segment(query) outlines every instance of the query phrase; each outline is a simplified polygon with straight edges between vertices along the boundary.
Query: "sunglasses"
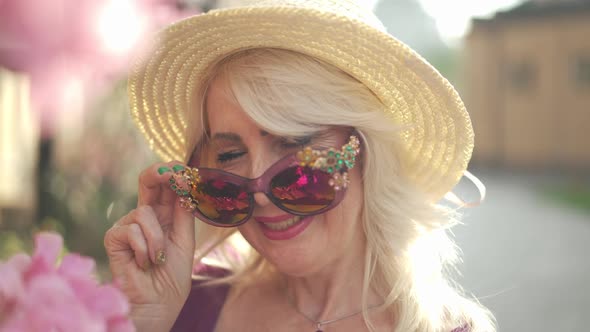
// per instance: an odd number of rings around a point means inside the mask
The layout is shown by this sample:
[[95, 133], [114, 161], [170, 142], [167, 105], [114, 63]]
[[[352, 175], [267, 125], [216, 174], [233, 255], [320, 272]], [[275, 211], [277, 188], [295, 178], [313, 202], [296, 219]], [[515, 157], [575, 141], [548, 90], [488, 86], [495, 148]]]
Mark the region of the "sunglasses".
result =
[[195, 216], [209, 224], [221, 227], [234, 227], [244, 223], [251, 217], [255, 205], [253, 193], [263, 192], [279, 209], [298, 216], [309, 216], [319, 214], [331, 209], [341, 202], [349, 182], [348, 171], [354, 167], [360, 144], [358, 137], [351, 135], [347, 144], [338, 149], [316, 150], [309, 147], [281, 159], [266, 170], [264, 174], [254, 180], [213, 168], [184, 168], [176, 171], [169, 180], [170, 186], [180, 198], [181, 205]]

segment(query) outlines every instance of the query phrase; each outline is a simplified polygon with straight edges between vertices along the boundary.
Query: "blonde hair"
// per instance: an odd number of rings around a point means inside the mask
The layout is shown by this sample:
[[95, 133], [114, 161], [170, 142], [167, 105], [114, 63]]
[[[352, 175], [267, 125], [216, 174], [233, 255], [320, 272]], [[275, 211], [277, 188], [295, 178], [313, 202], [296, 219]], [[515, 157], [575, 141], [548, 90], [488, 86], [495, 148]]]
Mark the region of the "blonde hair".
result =
[[[458, 250], [448, 235], [448, 229], [457, 223], [457, 214], [453, 211], [433, 203], [411, 185], [399, 163], [399, 136], [402, 128], [396, 127], [382, 105], [373, 93], [360, 82], [337, 68], [312, 57], [290, 51], [275, 49], [251, 49], [234, 54], [217, 63], [210, 73], [209, 82], [218, 77], [222, 78], [241, 107], [260, 127], [271, 133], [284, 136], [297, 136], [336, 126], [354, 127], [362, 137], [363, 145], [362, 175], [364, 196], [362, 214], [362, 221], [366, 239], [362, 306], [364, 318], [370, 331], [375, 331], [367, 312], [367, 293], [372, 288], [384, 296], [384, 306], [396, 323], [395, 331], [447, 332], [468, 323], [472, 332], [486, 332], [495, 331], [492, 314], [474, 299], [469, 299], [462, 295], [459, 287], [450, 282], [449, 272], [458, 260]], [[213, 253], [229, 262], [235, 273], [223, 281], [235, 284], [241, 283], [253, 276], [266, 274], [274, 268], [252, 249], [247, 257], [236, 254], [227, 240], [236, 230], [213, 227], [199, 222], [197, 238], [198, 259]], [[187, 141], [192, 143], [186, 157], [200, 143], [206, 141], [207, 127], [205, 109], [206, 87], [196, 94], [194, 113], [189, 116], [189, 129]]]

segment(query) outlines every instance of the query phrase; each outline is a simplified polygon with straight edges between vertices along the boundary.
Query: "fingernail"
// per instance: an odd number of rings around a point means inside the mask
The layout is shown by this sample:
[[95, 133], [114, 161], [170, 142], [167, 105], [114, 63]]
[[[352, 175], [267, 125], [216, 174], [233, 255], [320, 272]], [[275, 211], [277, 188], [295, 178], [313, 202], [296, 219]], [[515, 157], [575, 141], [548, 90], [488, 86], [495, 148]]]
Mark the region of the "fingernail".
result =
[[161, 265], [165, 263], [166, 259], [166, 254], [164, 250], [159, 250], [156, 254], [156, 264]]
[[166, 166], [158, 168], [158, 172], [160, 175], [167, 172], [169, 172], [172, 170], [168, 167], [164, 167]]
[[148, 271], [151, 267], [151, 264], [149, 260], [147, 260], [143, 265], [143, 267], [142, 267], [144, 271]]
[[183, 170], [184, 170], [184, 166], [180, 165], [177, 165], [173, 166], [174, 173], [175, 172], [179, 172]]

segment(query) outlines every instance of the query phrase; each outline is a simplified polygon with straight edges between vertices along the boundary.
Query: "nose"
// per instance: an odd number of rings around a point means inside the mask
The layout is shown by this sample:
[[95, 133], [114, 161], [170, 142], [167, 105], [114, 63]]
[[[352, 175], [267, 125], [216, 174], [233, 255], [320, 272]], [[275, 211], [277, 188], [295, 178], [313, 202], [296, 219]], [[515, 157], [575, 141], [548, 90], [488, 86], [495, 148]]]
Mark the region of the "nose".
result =
[[271, 202], [265, 194], [261, 192], [256, 192], [258, 193], [254, 193], [254, 200], [256, 204], [260, 207], [264, 207], [270, 204], [271, 204]]
[[[253, 161], [251, 168], [251, 174], [254, 178], [258, 178], [264, 175], [268, 168], [273, 162], [272, 157], [267, 154], [258, 155]], [[257, 192], [253, 194], [255, 203], [260, 207], [264, 207], [272, 203], [266, 195], [262, 192]], [[257, 183], [256, 187], [258, 187], [257, 190], [261, 190], [260, 183]]]

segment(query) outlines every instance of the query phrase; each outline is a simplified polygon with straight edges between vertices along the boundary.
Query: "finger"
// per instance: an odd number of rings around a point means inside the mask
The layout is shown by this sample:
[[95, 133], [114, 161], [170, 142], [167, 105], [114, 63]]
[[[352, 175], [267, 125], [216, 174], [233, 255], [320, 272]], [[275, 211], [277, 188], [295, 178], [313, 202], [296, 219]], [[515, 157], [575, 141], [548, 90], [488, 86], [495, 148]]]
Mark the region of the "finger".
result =
[[152, 207], [148, 205], [144, 205], [130, 212], [125, 218], [120, 221], [121, 225], [137, 224], [139, 225], [147, 243], [149, 257], [152, 263], [157, 264], [162, 264], [162, 257], [165, 257], [165, 238], [163, 229], [159, 222], [156, 214]]
[[128, 240], [133, 252], [137, 266], [143, 270], [147, 270], [151, 265], [149, 258], [147, 242], [145, 236], [142, 231], [140, 226], [137, 224], [131, 224], [127, 226], [128, 230], [127, 234], [128, 236]]
[[173, 173], [173, 167], [177, 165], [181, 165], [181, 163], [177, 161], [173, 161], [168, 163], [156, 163], [141, 172], [139, 179], [138, 206], [147, 205], [164, 204], [173, 204], [176, 199], [174, 192], [170, 193], [169, 186], [169, 182], [170, 177]]
[[147, 242], [139, 225], [135, 223], [125, 225], [115, 225], [108, 231], [105, 237], [105, 246], [107, 254], [112, 261], [121, 261], [125, 262], [134, 260], [138, 267], [145, 270], [150, 267], [150, 261], [148, 255], [148, 251]]
[[195, 218], [192, 213], [188, 211], [180, 205], [180, 201], [177, 201], [174, 208], [174, 218], [171, 230], [171, 233], [175, 236], [179, 237], [186, 241], [193, 249], [194, 252], [195, 232]]
[[[178, 197], [174, 190], [172, 190], [169, 181], [172, 173], [168, 172], [166, 175], [166, 179], [167, 181], [164, 186], [167, 187], [162, 191], [162, 195], [160, 201], [164, 204], [169, 205], [173, 205], [177, 201]], [[175, 168], [178, 169], [186, 167], [184, 164], [178, 161], [172, 161], [168, 163], [168, 168], [174, 172]]]

